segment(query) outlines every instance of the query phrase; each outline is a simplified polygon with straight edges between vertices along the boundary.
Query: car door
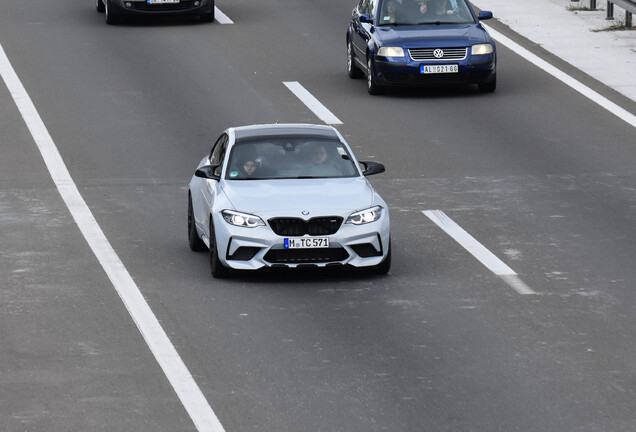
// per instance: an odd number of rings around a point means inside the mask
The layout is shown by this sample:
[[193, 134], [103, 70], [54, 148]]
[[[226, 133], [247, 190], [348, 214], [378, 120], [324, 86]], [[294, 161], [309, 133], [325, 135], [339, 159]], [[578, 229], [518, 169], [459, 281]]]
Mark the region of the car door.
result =
[[[375, 31], [373, 22], [375, 22], [375, 16], [379, 0], [361, 0], [356, 9], [354, 9], [352, 20], [352, 40], [355, 57], [360, 60], [360, 65], [366, 69], [366, 54], [368, 43], [372, 36], [372, 33]], [[368, 16], [372, 22], [362, 22], [360, 18], [364, 15]]]
[[[201, 179], [202, 183], [199, 189], [200, 196], [196, 201], [200, 207], [197, 210], [195, 207], [195, 216], [197, 223], [202, 230], [208, 234], [209, 222], [209, 217], [212, 212], [215, 198], [219, 191], [220, 186], [218, 180], [206, 179]], [[214, 172], [215, 175], [221, 176], [222, 173], [223, 163], [229, 140], [228, 136], [224, 133], [215, 143], [211, 151], [208, 159], [210, 165], [218, 165]]]

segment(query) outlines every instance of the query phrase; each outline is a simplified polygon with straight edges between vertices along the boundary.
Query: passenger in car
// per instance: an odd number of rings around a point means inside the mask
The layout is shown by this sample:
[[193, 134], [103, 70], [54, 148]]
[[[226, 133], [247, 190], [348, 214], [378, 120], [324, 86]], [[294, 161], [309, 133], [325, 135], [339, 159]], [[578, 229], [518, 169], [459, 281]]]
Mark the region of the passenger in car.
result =
[[386, 9], [382, 16], [382, 23], [391, 24], [396, 23], [398, 14], [398, 6], [401, 6], [401, 3], [398, 3], [397, 0], [388, 0], [386, 3]]
[[309, 175], [318, 177], [327, 176], [340, 176], [342, 175], [341, 171], [332, 164], [326, 146], [322, 145], [316, 145], [311, 150], [311, 165], [309, 169]]
[[427, 18], [437, 18], [446, 16], [454, 14], [454, 10], [447, 0], [429, 0], [427, 4], [426, 9], [424, 16]]
[[257, 169], [257, 165], [255, 161], [255, 160], [250, 158], [250, 159], [245, 160], [243, 164], [242, 171], [244, 175], [245, 178], [249, 178], [255, 176]]

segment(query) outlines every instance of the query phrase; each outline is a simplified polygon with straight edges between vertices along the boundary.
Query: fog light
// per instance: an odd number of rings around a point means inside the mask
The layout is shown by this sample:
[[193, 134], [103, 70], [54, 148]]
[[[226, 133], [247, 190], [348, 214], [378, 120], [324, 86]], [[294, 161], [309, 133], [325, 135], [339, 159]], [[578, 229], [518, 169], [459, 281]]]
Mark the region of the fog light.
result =
[[200, 4], [200, 2], [199, 1], [195, 1], [194, 4], [195, 6], [199, 6]]
[[125, 5], [126, 8], [130, 8], [132, 7], [132, 3], [130, 2], [126, 2]]

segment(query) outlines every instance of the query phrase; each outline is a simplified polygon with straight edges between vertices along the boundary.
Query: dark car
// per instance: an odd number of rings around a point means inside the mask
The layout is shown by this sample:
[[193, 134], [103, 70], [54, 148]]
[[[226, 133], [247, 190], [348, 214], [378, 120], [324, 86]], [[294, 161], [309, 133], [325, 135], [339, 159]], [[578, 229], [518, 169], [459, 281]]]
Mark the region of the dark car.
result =
[[386, 86], [410, 86], [440, 84], [477, 84], [481, 92], [493, 92], [496, 88], [496, 45], [479, 21], [492, 18], [492, 11], [482, 11], [477, 14], [468, 0], [431, 0], [425, 1], [403, 0], [360, 0], [353, 11], [346, 37], [348, 74], [352, 79], [367, 75], [367, 85], [369, 94], [376, 94]]
[[203, 22], [210, 22], [214, 21], [214, 13], [215, 9], [214, 0], [96, 0], [96, 8], [98, 12], [105, 12], [107, 24], [114, 24], [120, 21], [122, 17], [127, 16], [158, 15], [182, 15], [199, 16]]

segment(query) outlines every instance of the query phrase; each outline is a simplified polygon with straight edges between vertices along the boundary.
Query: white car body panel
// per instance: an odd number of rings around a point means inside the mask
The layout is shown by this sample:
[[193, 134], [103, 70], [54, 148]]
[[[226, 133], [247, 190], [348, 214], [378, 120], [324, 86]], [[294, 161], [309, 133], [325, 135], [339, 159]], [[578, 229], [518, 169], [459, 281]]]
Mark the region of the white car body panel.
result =
[[[390, 226], [388, 206], [377, 193], [366, 178], [359, 171], [354, 177], [244, 180], [226, 179], [227, 164], [235, 136], [234, 131], [241, 128], [231, 128], [225, 131], [229, 138], [228, 148], [223, 161], [220, 179], [212, 179], [193, 176], [189, 185], [197, 234], [206, 245], [210, 247], [210, 226], [214, 226], [219, 260], [226, 267], [242, 270], [254, 270], [265, 267], [296, 267], [306, 265], [321, 267], [346, 264], [358, 267], [379, 266], [388, 255], [390, 240]], [[342, 217], [342, 223], [335, 233], [317, 237], [329, 237], [329, 249], [345, 249], [342, 260], [273, 262], [266, 257], [270, 251], [279, 251], [284, 248], [284, 236], [276, 234], [268, 221], [273, 218], [298, 218], [305, 221], [319, 217]], [[251, 227], [236, 226], [224, 221], [222, 210], [232, 210], [257, 216], [264, 222], [264, 226]], [[369, 223], [357, 225], [345, 222], [352, 213], [373, 207], [381, 205], [382, 211], [379, 219]], [[239, 248], [258, 248], [250, 259], [233, 259]], [[349, 147], [339, 133], [329, 126], [334, 131], [351, 156], [351, 160], [358, 165]], [[209, 155], [200, 160], [198, 168], [210, 165]], [[361, 255], [353, 248], [359, 248], [363, 244], [366, 252]]]

